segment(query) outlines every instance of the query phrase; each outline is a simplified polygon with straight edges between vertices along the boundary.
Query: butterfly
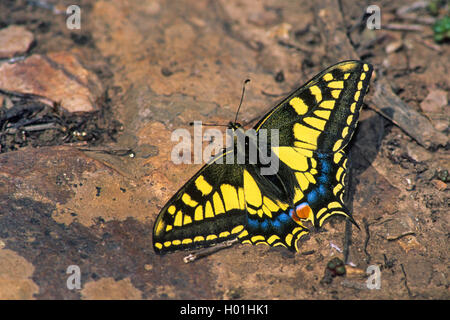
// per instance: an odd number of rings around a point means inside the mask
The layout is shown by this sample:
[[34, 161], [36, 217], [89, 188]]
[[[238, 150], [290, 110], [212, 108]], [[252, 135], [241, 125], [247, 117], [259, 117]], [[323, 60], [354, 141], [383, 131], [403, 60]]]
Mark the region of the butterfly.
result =
[[[290, 94], [263, 117], [253, 128], [257, 138], [263, 131], [267, 133], [269, 141], [274, 128], [278, 134], [278, 143], [269, 147], [279, 162], [277, 173], [264, 175], [260, 169], [266, 166], [261, 163], [241, 163], [235, 160], [231, 164], [222, 160], [230, 154], [240, 152], [236, 146], [226, 148], [200, 169], [164, 206], [156, 219], [153, 230], [153, 246], [156, 254], [205, 247], [236, 238], [240, 243], [260, 244], [285, 247], [292, 251], [299, 251], [296, 240], [309, 233], [308, 223], [320, 228], [328, 218], [340, 214], [356, 224], [350, 212], [344, 205], [344, 197], [347, 160], [344, 150], [354, 133], [373, 69], [372, 65], [360, 61], [352, 60], [341, 62], [329, 67], [318, 74], [308, 82]], [[229, 127], [237, 133], [244, 133], [243, 128], [237, 123], [230, 123]], [[249, 138], [251, 143], [257, 143], [256, 139]]]

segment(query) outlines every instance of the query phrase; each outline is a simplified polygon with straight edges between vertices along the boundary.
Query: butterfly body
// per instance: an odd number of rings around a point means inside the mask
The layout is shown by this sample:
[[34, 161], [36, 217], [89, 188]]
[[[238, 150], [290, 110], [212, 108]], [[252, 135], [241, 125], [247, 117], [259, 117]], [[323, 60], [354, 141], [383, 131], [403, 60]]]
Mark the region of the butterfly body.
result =
[[[354, 222], [350, 213], [345, 207], [343, 199], [347, 160], [343, 149], [349, 142], [357, 124], [363, 97], [367, 89], [372, 71], [371, 65], [358, 61], [344, 61], [328, 68], [288, 96], [260, 120], [249, 135], [239, 124], [230, 123], [229, 127], [233, 129], [237, 138], [244, 136], [243, 143], [236, 143], [215, 157], [190, 179], [168, 202], [162, 209], [154, 225], [153, 240], [154, 249], [158, 253], [209, 246], [216, 243], [236, 238], [242, 243], [283, 246], [293, 251], [298, 251], [297, 240], [308, 232], [306, 225], [307, 220], [316, 227], [322, 226], [325, 220], [334, 215], [342, 215]], [[271, 154], [270, 163], [263, 161], [265, 152]], [[258, 155], [255, 159], [249, 150], [256, 150]], [[276, 170], [271, 172], [273, 161], [277, 163]], [[266, 139], [267, 143], [260, 143], [264, 133]]]

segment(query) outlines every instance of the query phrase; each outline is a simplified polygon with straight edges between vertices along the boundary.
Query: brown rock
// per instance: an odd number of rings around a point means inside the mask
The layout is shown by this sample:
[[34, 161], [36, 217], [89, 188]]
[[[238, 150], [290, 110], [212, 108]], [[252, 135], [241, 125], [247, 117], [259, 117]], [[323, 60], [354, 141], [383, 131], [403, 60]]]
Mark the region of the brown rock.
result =
[[[41, 201], [55, 203], [55, 209], [52, 213], [52, 218], [59, 223], [69, 225], [76, 220], [80, 225], [90, 226], [95, 224], [96, 219], [101, 216], [104, 221], [117, 220], [125, 220], [132, 212], [135, 219], [145, 221], [149, 214], [147, 202], [148, 195], [145, 190], [140, 195], [134, 191], [140, 189], [116, 171], [104, 165], [104, 161], [98, 161], [71, 147], [58, 146], [60, 147], [43, 147], [38, 149], [28, 148], [12, 153], [0, 154], [0, 194], [9, 194], [11, 199], [25, 197]], [[156, 187], [149, 186], [149, 192], [156, 195]], [[17, 188], [16, 186], [28, 186], [25, 188]], [[156, 214], [157, 208], [151, 208]]]
[[16, 55], [25, 53], [29, 48], [31, 44], [34, 40], [34, 35], [25, 28], [21, 26], [12, 25], [8, 27], [0, 30], [0, 58], [10, 58]]
[[431, 152], [414, 142], [409, 142], [406, 146], [407, 153], [409, 157], [418, 162], [421, 162], [429, 160], [433, 157], [433, 153]]
[[412, 250], [424, 251], [424, 247], [417, 241], [416, 237], [412, 236], [407, 236], [403, 238], [398, 241], [399, 244], [406, 253], [407, 253]]
[[436, 179], [435, 179], [431, 181], [436, 188], [440, 191], [442, 191], [446, 189], [447, 188], [447, 184], [444, 182], [440, 180]]
[[448, 127], [448, 112], [446, 112], [448, 109], [448, 105], [447, 92], [443, 90], [436, 89], [432, 89], [424, 100], [421, 102], [420, 107], [427, 115], [430, 118], [433, 125], [438, 131], [445, 131]]
[[414, 230], [411, 225], [412, 223], [409, 217], [403, 215], [399, 215], [397, 219], [389, 219], [384, 222], [380, 231], [378, 234], [384, 238], [390, 241], [394, 241], [406, 236], [414, 234]]
[[95, 102], [103, 92], [102, 86], [99, 80], [95, 74], [85, 69], [74, 56], [66, 52], [60, 52], [56, 53], [51, 53], [45, 56], [36, 54], [31, 56], [25, 60], [12, 64], [3, 64], [0, 68], [0, 88], [10, 91], [40, 95], [54, 102], [59, 102], [64, 109], [70, 112], [89, 112], [97, 109]]
[[403, 41], [401, 40], [397, 41], [395, 41], [388, 44], [385, 48], [385, 52], [388, 54], [395, 52], [399, 50], [403, 47]]
[[366, 274], [364, 270], [356, 267], [351, 267], [353, 266], [346, 265], [346, 272], [348, 276], [360, 277], [364, 277]]
[[141, 299], [142, 295], [140, 291], [134, 287], [129, 278], [124, 279], [116, 282], [113, 278], [104, 278], [97, 281], [87, 283], [84, 287], [82, 291], [82, 295], [83, 299], [94, 300], [105, 300], [103, 299], [112, 300], [137, 299]]
[[32, 299], [34, 294], [39, 292], [38, 287], [31, 278], [34, 271], [33, 265], [21, 256], [19, 256], [16, 252], [6, 249], [0, 249], [0, 299]]
[[439, 113], [443, 111], [442, 109], [447, 105], [447, 92], [443, 90], [435, 89], [430, 91], [426, 98], [422, 101], [420, 105], [422, 110], [425, 112], [430, 113]]

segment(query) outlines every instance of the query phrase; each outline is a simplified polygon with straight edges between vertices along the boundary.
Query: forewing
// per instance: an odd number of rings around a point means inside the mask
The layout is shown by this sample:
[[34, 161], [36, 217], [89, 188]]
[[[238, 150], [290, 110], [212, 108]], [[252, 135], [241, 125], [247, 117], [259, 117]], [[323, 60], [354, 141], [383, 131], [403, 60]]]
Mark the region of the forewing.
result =
[[155, 223], [153, 233], [153, 244], [156, 252], [161, 253], [184, 249], [193, 249], [211, 245], [237, 237], [244, 229], [246, 215], [244, 199], [242, 167], [236, 164], [217, 163], [217, 158], [212, 162], [206, 165], [185, 184], [168, 202], [162, 209]]
[[268, 129], [268, 136], [270, 136], [270, 129], [279, 129], [279, 146], [289, 146], [298, 147], [308, 151], [304, 153], [311, 156], [312, 152], [333, 153], [340, 151], [347, 145], [355, 129], [358, 119], [364, 96], [368, 87], [372, 71], [371, 65], [358, 61], [346, 61], [337, 64], [321, 72], [306, 84], [292, 93], [257, 123], [254, 130]]

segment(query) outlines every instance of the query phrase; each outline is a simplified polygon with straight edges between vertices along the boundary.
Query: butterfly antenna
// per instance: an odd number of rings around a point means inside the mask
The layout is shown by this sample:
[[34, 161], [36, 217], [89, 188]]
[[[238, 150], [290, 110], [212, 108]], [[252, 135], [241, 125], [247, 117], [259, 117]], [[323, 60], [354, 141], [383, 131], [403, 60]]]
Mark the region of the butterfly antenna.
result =
[[237, 121], [238, 115], [242, 104], [245, 92], [245, 86], [249, 81], [250, 83], [250, 79], [246, 79], [244, 82], [243, 86], [242, 93], [238, 109], [237, 110], [234, 122], [235, 124]]
[[[224, 124], [208, 123], [203, 123], [200, 125], [205, 126], [222, 126], [226, 127], [229, 126]], [[193, 120], [192, 122], [189, 122], [189, 126], [193, 126], [194, 124]]]

